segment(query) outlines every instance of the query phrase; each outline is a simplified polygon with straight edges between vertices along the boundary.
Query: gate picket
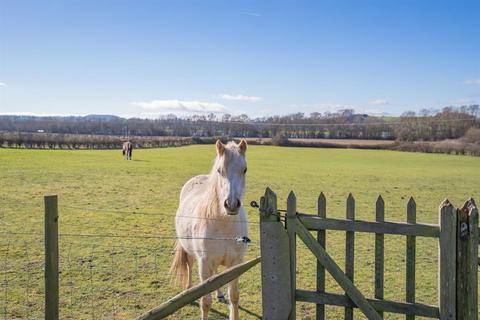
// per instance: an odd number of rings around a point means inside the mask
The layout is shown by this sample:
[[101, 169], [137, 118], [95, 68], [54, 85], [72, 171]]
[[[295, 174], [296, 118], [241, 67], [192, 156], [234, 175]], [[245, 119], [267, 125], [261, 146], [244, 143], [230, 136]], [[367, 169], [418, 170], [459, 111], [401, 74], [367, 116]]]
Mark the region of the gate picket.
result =
[[[407, 236], [406, 239], [406, 302], [413, 303], [415, 302], [415, 271], [416, 249], [416, 236]], [[412, 196], [407, 205], [407, 222], [412, 224], [416, 224], [416, 204]], [[405, 320], [412, 320], [416, 317], [412, 315], [407, 315]]]
[[[375, 236], [375, 298], [381, 300], [384, 298], [384, 234], [376, 233]], [[383, 197], [379, 196], [376, 202], [376, 222], [384, 222], [384, 204]], [[379, 315], [383, 318], [383, 311], [379, 311]]]
[[[354, 231], [346, 231], [345, 252], [345, 273], [346, 277], [350, 279], [353, 284], [354, 282], [354, 261], [355, 241], [355, 235]], [[355, 201], [352, 194], [350, 193], [347, 199], [346, 206], [346, 220], [355, 220]], [[353, 320], [353, 308], [349, 307], [345, 307], [345, 320]]]
[[[325, 293], [325, 269], [321, 263], [317, 261], [317, 292], [321, 293]], [[318, 198], [318, 216], [321, 218], [326, 218], [326, 200], [325, 196], [322, 191]], [[325, 320], [325, 305], [321, 304], [316, 304], [316, 320]], [[326, 230], [318, 230], [317, 233], [317, 240], [319, 244], [326, 249]]]

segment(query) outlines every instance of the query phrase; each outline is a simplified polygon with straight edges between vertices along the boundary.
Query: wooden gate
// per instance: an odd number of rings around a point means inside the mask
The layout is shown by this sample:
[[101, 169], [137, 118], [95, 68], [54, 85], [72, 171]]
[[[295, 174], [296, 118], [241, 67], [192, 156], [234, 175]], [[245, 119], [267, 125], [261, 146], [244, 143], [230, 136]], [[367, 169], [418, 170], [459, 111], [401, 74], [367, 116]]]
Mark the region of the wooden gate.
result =
[[[457, 209], [446, 199], [439, 207], [439, 225], [420, 224], [416, 222], [416, 205], [412, 197], [408, 203], [407, 210], [407, 222], [384, 222], [384, 202], [380, 196], [376, 203], [376, 221], [371, 222], [355, 220], [355, 200], [351, 194], [347, 200], [347, 216], [345, 220], [326, 218], [326, 199], [322, 193], [318, 199], [318, 215], [297, 213], [295, 194], [291, 192], [288, 197], [285, 215], [277, 208], [277, 197], [268, 187], [260, 202], [260, 214], [263, 320], [296, 319], [296, 301], [316, 303], [316, 320], [325, 319], [325, 305], [341, 306], [345, 308], [345, 319], [353, 319], [353, 308], [359, 308], [368, 319], [383, 319], [383, 312], [402, 314], [406, 315], [406, 319], [413, 319], [417, 316], [444, 319], [478, 319], [477, 285], [478, 243], [479, 234], [478, 223], [478, 210], [473, 199], [468, 200], [462, 208]], [[438, 238], [438, 305], [434, 306], [416, 302], [415, 297], [415, 275], [416, 237], [429, 237]], [[384, 234], [406, 236], [406, 294], [405, 301], [384, 300]], [[371, 279], [375, 286], [375, 296], [369, 299], [354, 285], [354, 248], [355, 232], [375, 233], [375, 279]], [[296, 288], [296, 242], [297, 236], [317, 258], [317, 283], [316, 292]], [[325, 249], [326, 230], [346, 231], [345, 269], [343, 271]], [[344, 290], [345, 295], [329, 293], [325, 291], [325, 269]], [[311, 231], [317, 231], [317, 239], [312, 235]]]

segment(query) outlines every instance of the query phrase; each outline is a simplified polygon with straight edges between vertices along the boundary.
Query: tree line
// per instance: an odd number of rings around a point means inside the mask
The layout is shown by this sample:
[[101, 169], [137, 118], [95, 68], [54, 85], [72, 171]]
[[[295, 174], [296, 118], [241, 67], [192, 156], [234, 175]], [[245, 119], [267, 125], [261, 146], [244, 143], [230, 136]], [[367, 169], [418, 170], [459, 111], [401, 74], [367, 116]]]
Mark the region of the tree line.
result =
[[215, 114], [197, 115], [181, 118], [171, 114], [154, 119], [122, 118], [114, 116], [55, 117], [13, 116], [0, 116], [0, 131], [13, 132], [33, 132], [67, 134], [111, 135], [124, 136], [167, 136], [190, 137], [231, 137], [272, 138], [280, 135], [289, 138], [377, 139], [407, 141], [433, 141], [463, 137], [469, 128], [480, 127], [480, 106], [475, 104], [461, 107], [446, 107], [440, 110], [423, 109], [418, 112], [408, 111], [398, 117], [386, 116], [375, 116], [355, 113], [353, 109], [344, 109], [337, 112], [315, 112], [308, 114], [298, 113], [257, 118], [250, 118], [247, 114], [236, 115], [224, 114], [220, 116]]

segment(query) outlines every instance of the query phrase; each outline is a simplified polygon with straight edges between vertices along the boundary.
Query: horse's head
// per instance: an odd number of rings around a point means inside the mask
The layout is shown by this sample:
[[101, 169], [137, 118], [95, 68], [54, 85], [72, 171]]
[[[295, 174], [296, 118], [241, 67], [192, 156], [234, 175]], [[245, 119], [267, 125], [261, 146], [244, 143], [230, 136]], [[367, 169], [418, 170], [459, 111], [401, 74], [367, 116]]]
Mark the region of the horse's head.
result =
[[244, 139], [238, 144], [231, 142], [225, 145], [218, 139], [216, 143], [217, 158], [213, 174], [217, 175], [219, 184], [218, 193], [221, 206], [225, 209], [226, 214], [230, 215], [234, 215], [238, 214], [243, 196], [244, 195], [247, 167], [245, 155], [247, 147], [247, 143]]

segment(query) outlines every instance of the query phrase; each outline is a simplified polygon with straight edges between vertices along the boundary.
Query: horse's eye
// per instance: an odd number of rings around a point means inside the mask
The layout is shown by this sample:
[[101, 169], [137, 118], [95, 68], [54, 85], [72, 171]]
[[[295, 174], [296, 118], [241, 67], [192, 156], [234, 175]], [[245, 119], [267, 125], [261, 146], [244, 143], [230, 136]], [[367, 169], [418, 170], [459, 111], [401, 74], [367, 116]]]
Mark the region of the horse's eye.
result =
[[247, 170], [247, 168], [244, 169], [244, 174], [246, 174]]
[[220, 168], [218, 168], [217, 171], [220, 175], [222, 173]]

